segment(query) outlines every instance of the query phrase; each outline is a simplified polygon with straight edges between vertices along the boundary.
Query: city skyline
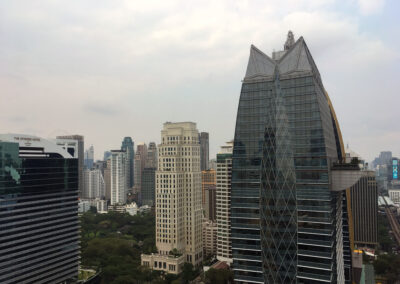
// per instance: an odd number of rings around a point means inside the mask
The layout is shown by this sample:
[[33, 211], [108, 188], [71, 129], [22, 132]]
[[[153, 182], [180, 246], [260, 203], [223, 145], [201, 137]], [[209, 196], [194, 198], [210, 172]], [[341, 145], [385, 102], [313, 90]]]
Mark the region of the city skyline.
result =
[[[123, 137], [131, 136], [135, 142], [154, 141], [159, 144], [158, 127], [166, 121], [195, 121], [199, 130], [210, 133], [210, 158], [214, 158], [220, 146], [233, 138], [235, 117], [244, 64], [246, 64], [249, 44], [253, 43], [263, 50], [278, 50], [282, 48], [282, 35], [292, 29], [296, 38], [301, 35], [306, 39], [324, 77], [324, 84], [331, 95], [337, 114], [341, 119], [342, 131], [347, 143], [369, 162], [381, 151], [391, 150], [394, 156], [400, 156], [400, 134], [396, 123], [399, 64], [399, 38], [398, 21], [395, 16], [400, 4], [394, 1], [325, 1], [283, 1], [272, 3], [238, 1], [233, 3], [221, 0], [218, 4], [206, 2], [195, 10], [179, 0], [157, 5], [151, 2], [138, 5], [129, 2], [119, 5], [102, 2], [53, 4], [49, 1], [8, 3], [0, 12], [0, 32], [2, 36], [0, 40], [0, 83], [3, 99], [8, 103], [0, 105], [1, 133], [24, 133], [49, 138], [69, 134], [85, 135], [85, 145], [95, 145], [95, 159], [101, 159], [103, 151], [118, 148]], [[169, 112], [175, 106], [180, 106], [180, 112]]]

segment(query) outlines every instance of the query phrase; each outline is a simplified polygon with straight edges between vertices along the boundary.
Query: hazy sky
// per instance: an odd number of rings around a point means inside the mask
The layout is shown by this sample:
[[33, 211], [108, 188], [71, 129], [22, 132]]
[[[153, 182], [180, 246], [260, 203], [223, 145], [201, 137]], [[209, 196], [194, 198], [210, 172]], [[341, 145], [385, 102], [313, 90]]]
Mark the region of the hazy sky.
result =
[[102, 158], [104, 150], [119, 148], [124, 136], [132, 136], [135, 142], [159, 141], [162, 124], [167, 121], [195, 121], [199, 130], [210, 132], [210, 157], [214, 156], [223, 143], [233, 138], [241, 81], [245, 73], [251, 43], [270, 55], [275, 50], [281, 50], [289, 29], [294, 32], [296, 39], [302, 34], [313, 55], [337, 114], [345, 142], [355, 151], [370, 161], [382, 150], [392, 150], [395, 155], [400, 156], [400, 129], [399, 122], [400, 92], [400, 0], [300, 0], [258, 1], [211, 0], [121, 1], [116, 0], [12, 1], [0, 0], [0, 133], [14, 132], [49, 137], [64, 134], [81, 134], [85, 136], [85, 146], [94, 145], [96, 158]]

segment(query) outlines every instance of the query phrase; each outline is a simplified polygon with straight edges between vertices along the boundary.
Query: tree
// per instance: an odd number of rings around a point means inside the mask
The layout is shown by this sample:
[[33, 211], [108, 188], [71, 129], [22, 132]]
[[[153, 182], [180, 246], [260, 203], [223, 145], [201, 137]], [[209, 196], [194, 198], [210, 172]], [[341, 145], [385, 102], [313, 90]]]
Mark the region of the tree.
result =
[[379, 255], [377, 259], [376, 261], [375, 259], [374, 265], [375, 273], [382, 276], [386, 277], [389, 284], [394, 283], [398, 280], [400, 279], [400, 255], [388, 254], [386, 255]]
[[196, 273], [193, 268], [194, 268], [192, 264], [187, 262], [185, 263], [184, 264], [182, 274], [182, 278], [184, 282], [185, 283], [189, 283], [189, 281], [191, 281], [196, 277]]
[[94, 214], [98, 213], [97, 212], [97, 208], [94, 206], [90, 206], [90, 207], [89, 211]]
[[205, 280], [207, 284], [224, 284], [233, 283], [233, 275], [231, 271], [224, 269], [218, 269], [210, 268], [205, 274]]

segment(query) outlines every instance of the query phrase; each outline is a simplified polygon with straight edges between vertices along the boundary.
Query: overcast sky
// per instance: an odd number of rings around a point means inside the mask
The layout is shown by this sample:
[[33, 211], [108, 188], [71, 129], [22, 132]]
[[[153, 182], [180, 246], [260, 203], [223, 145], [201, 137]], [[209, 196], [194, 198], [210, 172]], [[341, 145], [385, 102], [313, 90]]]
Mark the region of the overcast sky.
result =
[[394, 155], [400, 156], [400, 129], [399, 122], [400, 92], [400, 2], [396, 0], [302, 0], [256, 1], [212, 0], [120, 1], [116, 0], [12, 1], [0, 0], [0, 133], [19, 133], [50, 137], [65, 134], [81, 134], [85, 136], [85, 146], [94, 145], [96, 158], [102, 158], [104, 150], [119, 148], [124, 136], [131, 136], [136, 143], [154, 141], [159, 143], [162, 124], [167, 121], [196, 121], [199, 131], [210, 132], [210, 157], [214, 156], [224, 142], [233, 138], [241, 81], [245, 73], [251, 43], [269, 55], [274, 50], [282, 50], [288, 29], [293, 30], [296, 39], [303, 35], [321, 73], [324, 85], [329, 93], [338, 117], [345, 143], [366, 159], [371, 160], [382, 150], [392, 150]]

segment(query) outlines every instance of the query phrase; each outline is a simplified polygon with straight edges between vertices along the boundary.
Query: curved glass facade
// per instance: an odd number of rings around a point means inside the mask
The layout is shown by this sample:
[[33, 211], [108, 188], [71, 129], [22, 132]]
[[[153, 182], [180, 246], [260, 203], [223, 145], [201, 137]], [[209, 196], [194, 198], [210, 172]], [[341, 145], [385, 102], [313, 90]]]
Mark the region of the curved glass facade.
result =
[[329, 105], [317, 70], [302, 37], [278, 60], [274, 61], [252, 46], [247, 74], [243, 82], [237, 117], [233, 155], [231, 212], [233, 267], [236, 283], [340, 283], [344, 281], [343, 268], [342, 193], [330, 191], [330, 164], [338, 160], [339, 156], [336, 140], [337, 135]]

